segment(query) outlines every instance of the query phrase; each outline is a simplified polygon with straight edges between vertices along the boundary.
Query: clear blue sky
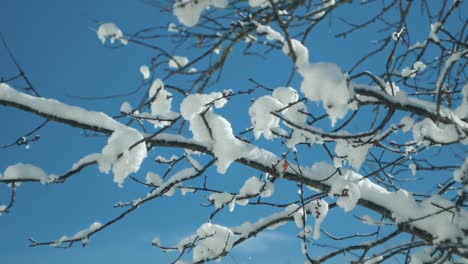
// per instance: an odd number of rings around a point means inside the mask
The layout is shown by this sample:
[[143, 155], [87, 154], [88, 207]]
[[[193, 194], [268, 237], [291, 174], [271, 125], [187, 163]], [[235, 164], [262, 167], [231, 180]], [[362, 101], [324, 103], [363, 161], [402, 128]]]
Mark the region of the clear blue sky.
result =
[[[78, 245], [68, 249], [58, 249], [47, 247], [29, 248], [27, 238], [32, 236], [38, 240], [53, 240], [65, 235], [72, 235], [96, 221], [105, 222], [118, 214], [119, 210], [112, 208], [113, 203], [134, 199], [145, 194], [145, 189], [127, 181], [123, 190], [112, 182], [112, 176], [102, 174], [95, 167], [87, 169], [63, 185], [44, 186], [37, 184], [25, 184], [18, 188], [17, 200], [10, 214], [0, 216], [0, 263], [33, 263], [37, 264], [80, 263], [165, 263], [174, 259], [175, 255], [164, 253], [150, 245], [154, 236], [171, 245], [181, 238], [192, 234], [208, 217], [212, 209], [199, 206], [200, 200], [192, 200], [190, 195], [184, 197], [177, 193], [176, 199], [164, 198], [144, 206], [120, 222], [91, 238], [89, 245], [83, 248]], [[164, 26], [176, 21], [170, 14], [162, 14], [155, 8], [138, 1], [118, 0], [93, 0], [71, 1], [47, 0], [42, 1], [26, 0], [1, 2], [0, 30], [21, 66], [42, 96], [56, 99], [93, 110], [104, 111], [112, 115], [117, 114], [122, 101], [138, 102], [141, 94], [124, 99], [91, 101], [77, 100], [67, 95], [96, 96], [121, 93], [133, 90], [141, 82], [140, 65], [150, 63], [152, 51], [131, 45], [120, 49], [104, 48], [91, 28], [97, 28], [94, 19], [104, 22], [113, 21], [127, 32], [134, 32], [142, 28], [155, 25]], [[32, 163], [51, 173], [60, 174], [69, 169], [72, 164], [85, 155], [100, 151], [106, 142], [106, 138], [96, 137], [84, 137], [81, 130], [52, 123], [40, 132], [42, 139], [28, 148], [16, 147], [0, 151], [0, 171], [17, 162]], [[299, 231], [293, 224], [270, 232], [235, 250], [224, 259], [222, 263], [302, 263], [303, 258], [300, 252], [299, 243], [295, 236]], [[355, 37], [355, 46], [348, 46], [346, 40], [329, 42], [331, 34], [326, 34], [309, 44], [310, 50], [316, 60], [334, 61], [345, 68], [350, 66], [349, 51], [354, 48], [359, 50], [360, 40]], [[250, 77], [270, 76], [262, 79], [269, 85], [276, 86], [283, 84], [289, 74], [283, 72], [279, 83], [272, 75], [273, 66], [251, 64], [239, 66], [235, 61], [226, 70], [226, 78], [220, 83], [220, 89], [245, 89], [248, 82], [236, 79], [236, 73], [241, 72]], [[8, 144], [43, 121], [16, 110], [0, 107], [0, 116], [2, 123], [0, 145]], [[224, 212], [218, 220], [227, 225], [236, 225], [247, 219], [252, 221], [273, 211], [257, 208], [237, 210], [232, 216]], [[243, 183], [235, 180], [237, 176], [245, 178], [259, 174], [234, 165], [226, 175], [212, 179], [219, 186], [225, 185], [234, 190]], [[337, 233], [346, 234], [352, 214], [345, 214], [340, 210], [332, 210], [323, 227], [334, 226]], [[16, 70], [4, 49], [0, 47], [0, 77], [14, 76]], [[238, 124], [248, 119], [246, 102], [240, 102], [244, 112], [233, 111], [225, 113]], [[151, 153], [140, 173], [144, 175], [148, 169], [157, 171], [156, 165], [150, 161], [160, 153]], [[9, 192], [7, 186], [0, 186], [0, 205], [8, 199]], [[294, 197], [296, 191], [293, 185], [281, 195]], [[289, 68], [288, 60], [281, 53], [277, 58]], [[237, 132], [249, 125], [234, 126]], [[350, 227], [360, 232], [361, 225]], [[358, 208], [353, 214], [363, 215]], [[312, 255], [319, 255], [317, 247]], [[173, 153], [165, 150], [167, 157]], [[331, 52], [315, 52], [324, 49]]]

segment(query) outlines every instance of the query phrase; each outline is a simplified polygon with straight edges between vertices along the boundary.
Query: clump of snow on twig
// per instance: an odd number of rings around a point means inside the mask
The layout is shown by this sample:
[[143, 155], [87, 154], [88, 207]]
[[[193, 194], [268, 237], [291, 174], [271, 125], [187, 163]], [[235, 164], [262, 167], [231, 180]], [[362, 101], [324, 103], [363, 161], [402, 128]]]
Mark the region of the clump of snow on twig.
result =
[[270, 197], [274, 192], [274, 184], [268, 181], [266, 182], [261, 181], [261, 180], [254, 176], [253, 176], [246, 180], [244, 184], [240, 190], [240, 194], [249, 195], [253, 195], [260, 194], [261, 197]]
[[110, 41], [112, 45], [116, 40], [119, 40], [123, 45], [127, 45], [128, 44], [128, 40], [124, 38], [121, 29], [111, 22], [107, 23], [105, 23], [101, 24], [96, 32], [99, 39], [101, 40], [102, 44], [105, 44], [107, 38], [110, 38]]
[[38, 181], [44, 184], [49, 183], [53, 181], [58, 177], [46, 174], [44, 170], [36, 166], [31, 164], [17, 163], [6, 168], [3, 174], [3, 177], [0, 173], [0, 178], [3, 180], [29, 180]]
[[347, 179], [347, 174], [344, 175], [344, 177], [336, 179], [336, 180], [333, 184], [329, 194], [330, 197], [338, 197], [337, 204], [339, 207], [343, 208], [345, 212], [351, 211], [356, 205], [361, 196], [361, 191], [357, 184], [352, 181]]
[[350, 142], [347, 140], [341, 139], [337, 141], [335, 149], [336, 157], [334, 157], [334, 164], [336, 168], [340, 168], [344, 160], [347, 160], [353, 168], [359, 170], [366, 157], [369, 150], [372, 146], [372, 144], [368, 144], [359, 142]]
[[179, 56], [174, 56], [169, 60], [168, 64], [170, 68], [177, 69], [183, 68], [185, 66], [189, 63], [189, 61], [187, 57]]
[[[108, 173], [112, 167], [114, 175], [114, 180], [121, 188], [124, 181], [130, 173], [134, 173], [138, 171], [141, 164], [147, 155], [147, 150], [141, 133], [134, 129], [130, 128], [123, 128], [114, 131], [108, 141], [108, 144], [104, 147], [100, 156], [97, 161], [101, 172]], [[141, 142], [134, 146], [132, 146], [138, 142]]]
[[320, 226], [327, 214], [329, 209], [328, 203], [325, 200], [321, 199], [317, 199], [317, 200], [309, 202], [306, 206], [306, 210], [310, 212], [315, 219], [314, 231], [313, 238], [315, 240], [319, 239], [320, 235]]
[[96, 223], [91, 224], [89, 228], [81, 230], [71, 237], [67, 236], [63, 236], [59, 239], [55, 241], [52, 245], [56, 247], [60, 246], [62, 243], [70, 241], [74, 241], [81, 240], [82, 244], [85, 245], [89, 242], [89, 235], [97, 230], [102, 227], [102, 224], [98, 222], [94, 222]]
[[218, 108], [223, 107], [227, 101], [224, 97], [222, 93], [216, 92], [208, 94], [194, 94], [187, 96], [181, 104], [180, 110], [183, 118], [190, 122], [190, 130], [193, 132], [193, 139], [212, 148], [213, 153], [217, 159], [217, 170], [222, 174], [226, 172], [232, 162], [240, 158], [245, 157], [254, 153], [257, 148], [240, 140], [235, 137], [230, 123], [224, 118], [214, 112], [213, 107]]
[[176, 0], [173, 6], [173, 11], [174, 15], [178, 18], [179, 22], [188, 27], [195, 26], [198, 22], [200, 18], [202, 12], [206, 9], [212, 6], [219, 8], [225, 8], [228, 4], [228, 0], [199, 0], [195, 1], [191, 0]]
[[230, 251], [232, 247], [235, 240], [235, 236], [233, 232], [228, 228], [220, 225], [210, 223], [206, 223], [199, 227], [199, 229], [192, 236], [182, 239], [178, 244], [179, 251], [182, 251], [184, 247], [194, 245], [193, 252], [193, 262], [196, 262], [214, 259]]
[[155, 127], [163, 127], [169, 125], [171, 121], [157, 120], [160, 119], [174, 119], [177, 117], [177, 113], [176, 113], [171, 110], [172, 104], [172, 98], [173, 98], [172, 94], [165, 89], [163, 81], [160, 79], [155, 79], [152, 84], [149, 91], [149, 98], [153, 100], [150, 102], [151, 115], [157, 119], [149, 121], [154, 124]]
[[139, 70], [145, 80], [149, 78], [150, 78], [151, 74], [150, 73], [149, 67], [147, 65], [144, 65], [140, 66]]

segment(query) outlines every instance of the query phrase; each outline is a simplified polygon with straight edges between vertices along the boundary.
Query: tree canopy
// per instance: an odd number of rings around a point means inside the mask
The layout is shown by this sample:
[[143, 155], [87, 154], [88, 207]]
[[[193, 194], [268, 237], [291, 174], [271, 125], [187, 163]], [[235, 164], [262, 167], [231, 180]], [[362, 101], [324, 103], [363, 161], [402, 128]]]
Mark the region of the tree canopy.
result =
[[[174, 263], [201, 263], [225, 258], [236, 248], [270, 230], [288, 228], [298, 242], [297, 248], [306, 263], [324, 263], [338, 260], [355, 263], [462, 263], [468, 259], [468, 221], [467, 202], [468, 166], [467, 151], [468, 135], [467, 30], [466, 3], [462, 1], [342, 0], [309, 1], [299, 0], [184, 0], [166, 1], [146, 0], [147, 7], [155, 10], [155, 24], [132, 32], [125, 30], [125, 25], [110, 21], [96, 22], [95, 32], [99, 41], [118, 56], [118, 51], [134, 47], [151, 51], [151, 56], [139, 69], [141, 77], [135, 88], [120, 94], [110, 92], [104, 96], [75, 95], [59, 100], [44, 95], [15, 58], [14, 47], [8, 46], [8, 39], [3, 39], [4, 48], [16, 70], [15, 74], [0, 72], [0, 109], [19, 109], [40, 122], [26, 133], [17, 135], [16, 139], [2, 138], [0, 151], [6, 153], [22, 146], [41, 146], [44, 128], [56, 124], [80, 132], [82, 142], [98, 139], [100, 143], [88, 147], [89, 153], [69, 162], [72, 166], [60, 173], [48, 173], [39, 163], [18, 161], [0, 166], [0, 184], [7, 186], [8, 194], [0, 193], [0, 217], [8, 217], [15, 209], [15, 202], [22, 197], [22, 186], [38, 182], [48, 186], [73, 184], [71, 179], [89, 171], [111, 175], [115, 184], [124, 190], [131, 187], [131, 200], [115, 201], [113, 215], [92, 216], [106, 221], [83, 223], [82, 231], [49, 240], [29, 238], [30, 246], [70, 247], [80, 243], [86, 245], [90, 239], [131, 217], [135, 211], [146, 211], [143, 206], [161, 200], [190, 198], [184, 203], [201, 211], [197, 228], [174, 244], [157, 238], [147, 242], [172, 256]], [[160, 214], [171, 215], [174, 209], [186, 213], [190, 222], [189, 209], [171, 207], [161, 203], [156, 205]], [[122, 107], [95, 111], [93, 103], [116, 101]], [[39, 151], [47, 157], [47, 147], [43, 146], [25, 151]]]

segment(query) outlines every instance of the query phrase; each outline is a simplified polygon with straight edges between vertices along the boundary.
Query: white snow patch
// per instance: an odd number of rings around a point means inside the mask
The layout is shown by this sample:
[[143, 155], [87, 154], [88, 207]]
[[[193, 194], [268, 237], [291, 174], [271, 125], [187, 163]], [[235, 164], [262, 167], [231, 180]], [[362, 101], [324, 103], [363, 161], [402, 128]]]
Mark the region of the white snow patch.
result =
[[74, 170], [85, 164], [92, 162], [96, 162], [99, 158], [101, 155], [101, 153], [92, 153], [82, 158], [77, 162], [73, 164], [72, 169], [73, 170]]
[[120, 108], [120, 112], [126, 114], [127, 114], [131, 113], [133, 109], [130, 103], [129, 102], [126, 102], [122, 103], [122, 104]]
[[234, 201], [235, 201], [235, 196], [229, 193], [213, 193], [207, 198], [211, 201], [212, 201], [216, 208], [221, 208], [225, 206], [226, 204], [231, 203]]
[[342, 208], [343, 208], [345, 212], [351, 211], [356, 205], [361, 196], [361, 191], [359, 187], [352, 180], [348, 179], [348, 174], [344, 174], [342, 178], [338, 178], [333, 184], [329, 194], [330, 197], [338, 196], [337, 205]]
[[191, 0], [179, 0], [174, 3], [173, 7], [173, 11], [174, 15], [178, 18], [179, 22], [188, 27], [195, 26], [198, 22], [200, 18], [202, 12], [206, 9], [212, 6], [219, 8], [225, 8], [228, 4], [228, 0], [199, 0], [195, 1]]
[[366, 157], [369, 150], [372, 146], [372, 144], [356, 143], [341, 139], [337, 141], [335, 149], [336, 157], [334, 157], [334, 164], [336, 168], [340, 168], [344, 160], [349, 161], [350, 165], [357, 170], [359, 170]]
[[3, 178], [0, 173], [0, 178], [3, 180], [12, 180], [10, 181], [19, 180], [25, 180], [40, 181], [43, 185], [52, 182], [57, 177], [53, 176], [50, 176], [44, 172], [44, 170], [36, 166], [31, 164], [17, 163], [18, 164], [11, 165], [6, 168], [3, 174]]
[[424, 144], [426, 139], [430, 139], [438, 143], [448, 143], [458, 141], [460, 136], [457, 131], [456, 126], [452, 125], [441, 124], [437, 125], [429, 118], [425, 118], [425, 119], [421, 121], [414, 124], [413, 128], [413, 132], [414, 140], [420, 144]]
[[[102, 155], [97, 159], [100, 172], [108, 173], [112, 167], [114, 175], [114, 180], [121, 188], [124, 181], [130, 173], [134, 173], [138, 171], [141, 164], [147, 155], [147, 150], [145, 144], [144, 139], [142, 134], [136, 130], [131, 128], [123, 128], [113, 132], [108, 141], [108, 144], [102, 149]], [[141, 140], [142, 142], [130, 149], [130, 147]]]
[[172, 23], [170, 23], [168, 27], [168, 32], [172, 32], [175, 33], [179, 32], [179, 30], [176, 24]]
[[439, 22], [438, 22], [431, 24], [430, 29], [430, 31], [429, 38], [433, 40], [434, 42], [439, 43], [440, 43], [440, 40], [437, 34], [437, 32], [440, 28], [441, 27], [441, 23]]
[[466, 83], [463, 87], [461, 92], [462, 96], [461, 104], [455, 109], [455, 114], [461, 119], [463, 119], [468, 118], [468, 83]]
[[283, 36], [278, 32], [273, 29], [269, 26], [259, 24], [258, 26], [257, 24], [257, 33], [261, 35], [265, 35], [268, 40], [283, 42], [284, 40]]
[[156, 186], [161, 186], [163, 183], [163, 179], [156, 173], [152, 172], [148, 172], [146, 175], [145, 180], [147, 181], [144, 183]]
[[324, 200], [323, 199], [319, 199], [314, 201], [309, 202], [306, 206], [306, 210], [310, 212], [315, 219], [315, 223], [314, 230], [313, 239], [315, 240], [319, 239], [320, 235], [320, 226], [327, 214], [329, 209], [328, 203]]
[[453, 176], [454, 180], [461, 183], [468, 184], [468, 158], [465, 158], [465, 160], [462, 166], [454, 171]]
[[301, 90], [307, 98], [315, 102], [322, 102], [331, 120], [332, 127], [334, 126], [337, 120], [343, 118], [346, 114], [351, 106], [349, 104], [351, 98], [351, 94], [349, 90], [345, 76], [341, 70], [336, 64], [330, 63], [313, 63], [315, 64], [310, 64], [299, 67], [299, 72], [304, 78], [304, 79], [301, 85]]
[[151, 74], [150, 73], [149, 67], [147, 65], [144, 65], [140, 66], [139, 70], [145, 80], [149, 78], [150, 78]]
[[402, 126], [401, 128], [403, 132], [407, 132], [411, 130], [415, 122], [410, 116], [406, 116], [401, 119], [400, 124]]
[[246, 180], [244, 184], [240, 190], [240, 194], [247, 195], [255, 195], [260, 193], [261, 198], [262, 197], [270, 197], [274, 192], [274, 187], [273, 183], [269, 182], [264, 182], [254, 176], [253, 176]]
[[228, 228], [220, 225], [209, 223], [204, 223], [192, 236], [184, 238], [180, 241], [177, 246], [180, 252], [184, 247], [189, 246], [195, 243], [193, 250], [193, 262], [203, 262], [206, 260], [210, 260], [218, 257], [224, 253], [230, 251], [235, 240], [235, 236], [233, 232]]
[[170, 68], [177, 69], [183, 68], [185, 66], [189, 63], [189, 61], [187, 57], [179, 56], [174, 56], [169, 60], [168, 64]]
[[[162, 80], [158, 78], [152, 84], [149, 91], [149, 98], [153, 98], [150, 104], [151, 112], [151, 116], [161, 119], [175, 119], [178, 114], [172, 111], [171, 112], [172, 102], [172, 97], [173, 99], [172, 93], [168, 92], [164, 87], [164, 84]], [[150, 122], [154, 124], [155, 127], [163, 127], [168, 125], [172, 122], [169, 121], [157, 120], [151, 120]]]
[[102, 224], [98, 222], [94, 222], [96, 223], [91, 224], [89, 228], [81, 230], [71, 237], [67, 236], [63, 236], [59, 239], [55, 241], [52, 245], [53, 246], [57, 247], [61, 245], [62, 243], [73, 240], [81, 240], [82, 244], [85, 245], [88, 243], [89, 239], [89, 235], [97, 230], [102, 227]]
[[107, 23], [105, 23], [101, 24], [96, 32], [99, 39], [101, 40], [102, 44], [105, 44], [107, 38], [110, 38], [111, 45], [112, 44], [117, 40], [119, 40], [122, 44], [126, 45], [128, 44], [128, 40], [126, 40], [123, 36], [121, 29], [111, 22]]

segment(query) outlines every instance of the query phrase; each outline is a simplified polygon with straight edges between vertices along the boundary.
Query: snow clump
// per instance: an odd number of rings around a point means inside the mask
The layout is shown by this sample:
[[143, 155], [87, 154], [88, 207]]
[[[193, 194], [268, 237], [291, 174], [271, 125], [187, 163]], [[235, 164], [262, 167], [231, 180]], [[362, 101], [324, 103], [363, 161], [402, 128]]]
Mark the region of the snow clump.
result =
[[[164, 84], [161, 79], [156, 79], [152, 84], [149, 91], [149, 98], [152, 99], [150, 106], [152, 116], [157, 118], [164, 119], [173, 119], [177, 117], [177, 113], [171, 111], [172, 101], [173, 95], [164, 88]], [[154, 124], [156, 128], [157, 127], [161, 127], [169, 125], [171, 121], [153, 120], [149, 121]]]
[[145, 80], [149, 78], [150, 76], [150, 71], [148, 66], [147, 65], [143, 65], [141, 66], [140, 66], [139, 70]]
[[264, 182], [254, 176], [253, 176], [246, 180], [246, 181], [243, 186], [240, 190], [240, 194], [247, 195], [255, 195], [260, 193], [260, 196], [265, 198], [270, 196], [273, 195], [274, 191], [274, 187], [273, 183], [269, 182]]
[[[287, 107], [288, 105], [297, 101], [299, 96], [296, 90], [290, 87], [279, 87], [274, 90], [272, 96], [267, 95], [259, 98], [253, 103], [249, 109], [249, 114], [251, 117], [251, 121], [253, 125], [255, 139], [258, 139], [262, 134], [267, 139], [273, 139], [275, 136], [273, 132], [277, 132], [281, 133], [282, 131], [279, 124], [280, 118], [272, 114], [282, 109], [281, 113], [285, 115], [286, 118], [296, 118], [298, 109], [306, 107], [302, 104], [297, 104], [297, 106]], [[289, 111], [293, 115], [288, 116]], [[296, 121], [295, 119], [291, 119], [292, 121]], [[303, 117], [297, 117], [300, 119]]]
[[212, 148], [212, 152], [217, 159], [217, 168], [218, 172], [224, 174], [227, 170], [232, 162], [238, 159], [255, 153], [256, 148], [240, 140], [235, 137], [230, 123], [224, 118], [215, 113], [212, 106], [219, 108], [223, 107], [227, 101], [220, 92], [215, 92], [208, 94], [193, 94], [186, 97], [181, 104], [180, 110], [183, 118], [190, 122], [190, 130], [192, 131], [194, 140], [205, 145]]
[[204, 262], [218, 257], [224, 253], [230, 251], [235, 241], [235, 236], [233, 232], [229, 228], [215, 224], [209, 223], [205, 223], [191, 236], [183, 239], [179, 242], [177, 246], [180, 252], [187, 246], [190, 246], [194, 244], [193, 253], [193, 262]]
[[228, 0], [199, 0], [195, 1], [191, 0], [176, 0], [173, 6], [173, 12], [179, 21], [179, 22], [188, 27], [192, 27], [196, 25], [201, 17], [201, 13], [206, 9], [212, 6], [219, 8], [225, 8], [228, 4]]
[[345, 212], [351, 211], [356, 205], [361, 196], [360, 190], [357, 184], [350, 180], [346, 180], [347, 173], [344, 178], [337, 178], [333, 184], [329, 194], [330, 197], [338, 196], [337, 205], [342, 208], [343, 208]]
[[12, 180], [10, 181], [19, 180], [36, 180], [44, 184], [49, 183], [53, 181], [58, 177], [54, 176], [50, 176], [44, 172], [44, 170], [36, 166], [31, 164], [18, 163], [7, 167], [2, 175], [0, 172], [0, 179], [5, 180]]
[[189, 62], [189, 61], [187, 57], [179, 56], [174, 56], [169, 60], [168, 64], [170, 68], [174, 69], [178, 69], [182, 68], [188, 64]]
[[341, 167], [344, 160], [347, 160], [354, 169], [359, 170], [366, 157], [369, 150], [372, 146], [372, 144], [359, 143], [349, 142], [349, 141], [341, 139], [337, 141], [335, 149], [336, 157], [334, 157], [334, 165], [337, 169]]
[[[121, 188], [124, 181], [130, 173], [134, 173], [138, 171], [141, 164], [147, 155], [147, 151], [143, 136], [140, 132], [132, 128], [122, 128], [113, 132], [108, 140], [108, 144], [104, 147], [100, 156], [97, 161], [101, 172], [108, 173], [112, 167], [114, 175], [114, 180]], [[139, 144], [132, 146], [139, 141]]]
[[314, 231], [313, 238], [315, 240], [319, 239], [320, 235], [320, 226], [327, 214], [329, 209], [328, 203], [322, 199], [317, 199], [319, 200], [312, 201], [306, 205], [306, 209], [310, 212], [315, 219]]
[[117, 40], [119, 40], [123, 45], [127, 45], [128, 44], [128, 40], [126, 40], [123, 36], [121, 29], [117, 27], [114, 23], [110, 22], [109, 23], [105, 23], [101, 24], [96, 32], [99, 39], [101, 40], [102, 44], [105, 44], [107, 38], [110, 38], [110, 43], [113, 44]]

